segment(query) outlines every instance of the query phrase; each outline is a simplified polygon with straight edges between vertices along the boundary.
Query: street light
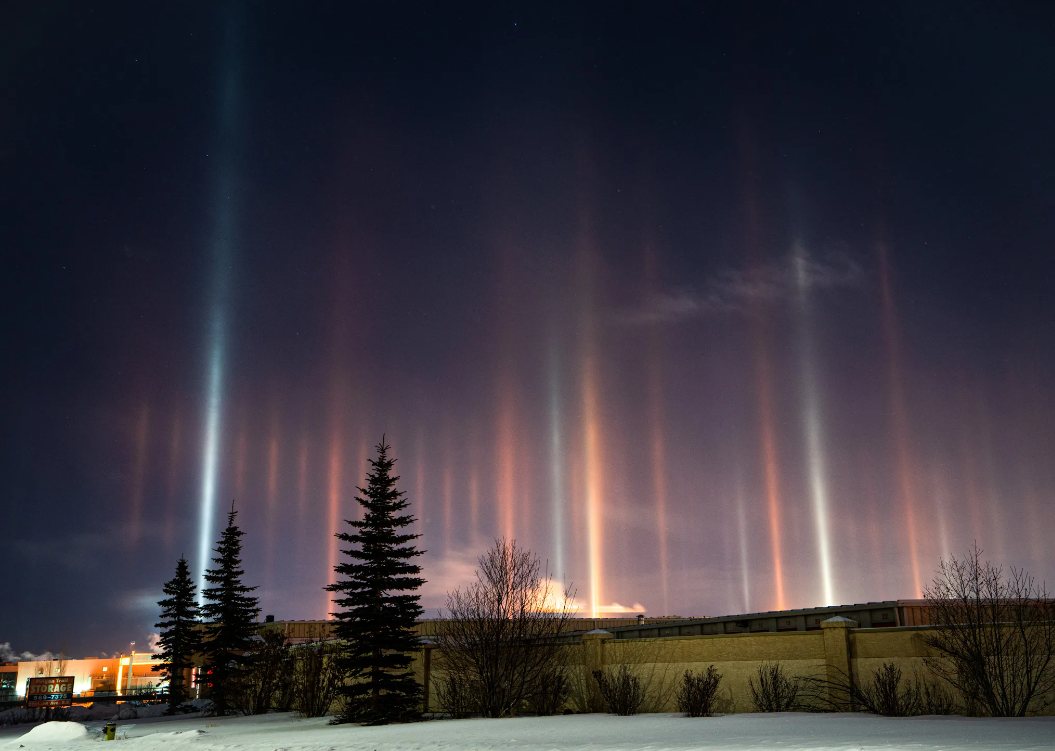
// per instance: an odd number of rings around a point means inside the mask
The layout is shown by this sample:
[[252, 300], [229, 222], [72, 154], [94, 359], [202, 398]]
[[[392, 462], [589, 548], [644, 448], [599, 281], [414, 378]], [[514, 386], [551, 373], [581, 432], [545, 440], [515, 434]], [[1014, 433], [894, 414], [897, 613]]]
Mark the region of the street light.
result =
[[130, 642], [130, 650], [131, 654], [129, 664], [128, 680], [126, 693], [130, 695], [132, 687], [132, 678], [134, 670], [134, 660], [135, 652], [134, 648], [136, 643], [137, 642], [134, 641]]

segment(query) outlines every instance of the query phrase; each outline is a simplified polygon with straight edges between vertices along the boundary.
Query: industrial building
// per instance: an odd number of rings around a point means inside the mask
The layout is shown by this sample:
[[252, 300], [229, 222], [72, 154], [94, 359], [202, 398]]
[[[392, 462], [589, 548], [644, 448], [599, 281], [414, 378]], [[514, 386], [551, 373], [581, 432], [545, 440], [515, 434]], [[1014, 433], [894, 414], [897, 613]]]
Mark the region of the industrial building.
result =
[[148, 691], [161, 683], [163, 678], [151, 669], [159, 663], [159, 656], [152, 653], [135, 652], [131, 654], [108, 658], [87, 657], [82, 659], [60, 658], [43, 661], [24, 661], [0, 664], [0, 702], [24, 699], [29, 678], [61, 675], [74, 677], [74, 695], [82, 697], [113, 696], [124, 696]]

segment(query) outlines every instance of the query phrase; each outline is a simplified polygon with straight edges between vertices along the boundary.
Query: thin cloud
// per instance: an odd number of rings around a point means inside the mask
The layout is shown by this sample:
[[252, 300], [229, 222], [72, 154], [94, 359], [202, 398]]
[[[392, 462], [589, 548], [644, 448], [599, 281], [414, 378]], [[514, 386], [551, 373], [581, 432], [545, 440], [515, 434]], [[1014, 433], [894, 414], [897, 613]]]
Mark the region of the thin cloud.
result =
[[26, 651], [19, 653], [13, 650], [9, 642], [4, 642], [0, 644], [0, 662], [40, 661], [46, 661], [56, 659], [56, 656], [49, 652], [45, 652], [41, 654], [33, 654], [32, 652]]
[[617, 317], [620, 322], [627, 325], [674, 323], [679, 321], [713, 315], [739, 312], [753, 304], [774, 303], [793, 298], [802, 288], [811, 291], [854, 287], [860, 284], [865, 275], [863, 268], [848, 255], [833, 253], [821, 258], [812, 257], [807, 254], [791, 254], [778, 262], [751, 268], [725, 270], [714, 275], [703, 287], [702, 291], [682, 290], [657, 294], [637, 309], [626, 311]]

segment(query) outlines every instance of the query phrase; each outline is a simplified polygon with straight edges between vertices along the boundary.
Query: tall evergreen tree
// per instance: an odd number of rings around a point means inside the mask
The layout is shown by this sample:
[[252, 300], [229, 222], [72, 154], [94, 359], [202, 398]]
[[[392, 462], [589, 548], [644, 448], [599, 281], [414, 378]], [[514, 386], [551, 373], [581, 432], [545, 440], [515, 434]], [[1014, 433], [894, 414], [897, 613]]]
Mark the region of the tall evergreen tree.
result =
[[344, 643], [340, 663], [347, 679], [342, 689], [346, 699], [346, 708], [339, 720], [377, 724], [414, 718], [420, 712], [421, 690], [410, 669], [414, 653], [421, 648], [412, 627], [423, 612], [416, 590], [425, 582], [419, 575], [422, 569], [412, 560], [424, 552], [416, 549], [412, 543], [419, 535], [401, 532], [415, 521], [413, 515], [401, 513], [409, 507], [404, 494], [395, 487], [399, 477], [391, 474], [395, 461], [387, 455], [390, 449], [383, 437], [368, 475], [366, 488], [359, 487], [356, 500], [365, 510], [363, 520], [347, 521], [354, 531], [337, 533], [337, 538], [353, 547], [341, 552], [352, 560], [335, 565], [337, 581], [326, 589], [340, 594], [335, 599], [336, 634]]
[[200, 647], [200, 631], [199, 610], [196, 600], [196, 587], [192, 580], [186, 559], [182, 555], [177, 563], [175, 576], [165, 584], [163, 590], [166, 598], [157, 603], [161, 608], [161, 620], [154, 626], [160, 630], [161, 663], [153, 667], [154, 671], [159, 672], [168, 680], [169, 688], [168, 695], [170, 712], [174, 710], [188, 698], [188, 687], [185, 681], [185, 671], [193, 667], [192, 657]]
[[236, 513], [233, 509], [228, 516], [228, 523], [216, 548], [215, 567], [206, 571], [204, 579], [213, 586], [203, 590], [204, 603], [200, 611], [205, 624], [205, 637], [203, 648], [206, 664], [210, 671], [208, 679], [210, 686], [209, 695], [218, 714], [225, 714], [230, 709], [237, 679], [245, 661], [244, 655], [257, 628], [255, 621], [259, 609], [257, 598], [249, 594], [257, 588], [242, 584], [241, 539], [244, 533], [235, 525]]

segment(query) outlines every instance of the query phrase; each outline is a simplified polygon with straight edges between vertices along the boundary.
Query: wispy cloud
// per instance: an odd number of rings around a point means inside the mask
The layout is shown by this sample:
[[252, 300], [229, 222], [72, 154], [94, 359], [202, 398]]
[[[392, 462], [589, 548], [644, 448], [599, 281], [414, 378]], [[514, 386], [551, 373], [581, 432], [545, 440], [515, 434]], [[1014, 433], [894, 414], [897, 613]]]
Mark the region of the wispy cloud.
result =
[[118, 593], [115, 599], [119, 608], [127, 612], [135, 613], [152, 614], [159, 611], [158, 603], [164, 596], [162, 592], [151, 589], [137, 589]]
[[683, 320], [740, 311], [752, 304], [775, 302], [793, 298], [800, 289], [817, 290], [853, 287], [861, 283], [865, 275], [863, 268], [846, 254], [832, 253], [820, 258], [800, 253], [789, 255], [780, 261], [760, 266], [738, 269], [726, 269], [716, 274], [704, 284], [700, 290], [685, 289], [658, 294], [634, 309], [624, 311], [617, 316], [617, 320], [626, 325], [635, 325], [677, 322]]
[[32, 652], [26, 651], [19, 653], [12, 648], [9, 642], [4, 642], [0, 644], [0, 662], [39, 661], [45, 661], [55, 659], [56, 656], [49, 652], [45, 652], [41, 654], [33, 654]]

